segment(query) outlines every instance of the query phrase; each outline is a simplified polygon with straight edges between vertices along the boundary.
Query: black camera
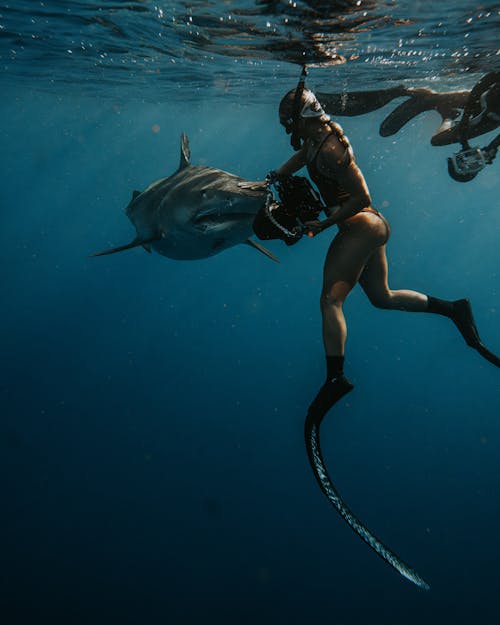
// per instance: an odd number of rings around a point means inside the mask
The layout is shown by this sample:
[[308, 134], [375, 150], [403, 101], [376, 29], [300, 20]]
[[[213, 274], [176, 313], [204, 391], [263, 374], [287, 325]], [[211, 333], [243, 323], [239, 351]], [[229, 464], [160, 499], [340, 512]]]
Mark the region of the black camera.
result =
[[473, 179], [485, 166], [491, 162], [486, 151], [480, 148], [471, 148], [461, 151], [448, 158], [448, 171], [450, 176], [455, 180], [459, 182], [467, 182]]
[[270, 185], [274, 185], [278, 198], [277, 202], [271, 190], [270, 190], [265, 204], [258, 213], [253, 223], [253, 229], [258, 238], [263, 240], [276, 239], [282, 239], [287, 245], [292, 245], [300, 240], [304, 233], [304, 222], [316, 220], [324, 207], [322, 200], [307, 178], [298, 176], [276, 176], [273, 171], [273, 176], [268, 178]]

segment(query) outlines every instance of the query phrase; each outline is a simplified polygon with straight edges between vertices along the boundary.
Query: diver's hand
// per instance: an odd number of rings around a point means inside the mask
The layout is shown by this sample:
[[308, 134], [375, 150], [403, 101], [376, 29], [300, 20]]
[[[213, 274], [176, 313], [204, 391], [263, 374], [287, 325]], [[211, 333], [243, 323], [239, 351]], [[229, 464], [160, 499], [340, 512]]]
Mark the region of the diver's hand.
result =
[[269, 212], [275, 211], [281, 207], [281, 204], [273, 199], [271, 199], [266, 205]]
[[326, 221], [315, 220], [311, 220], [313, 221], [308, 221], [304, 223], [304, 228], [308, 234], [308, 236], [314, 236], [320, 233], [330, 225], [324, 222]]
[[266, 176], [266, 181], [268, 185], [272, 185], [279, 179], [279, 175], [278, 174], [275, 170], [270, 170]]
[[265, 192], [268, 186], [267, 179], [262, 181], [250, 181], [238, 182], [238, 187], [242, 189], [251, 191], [260, 192]]

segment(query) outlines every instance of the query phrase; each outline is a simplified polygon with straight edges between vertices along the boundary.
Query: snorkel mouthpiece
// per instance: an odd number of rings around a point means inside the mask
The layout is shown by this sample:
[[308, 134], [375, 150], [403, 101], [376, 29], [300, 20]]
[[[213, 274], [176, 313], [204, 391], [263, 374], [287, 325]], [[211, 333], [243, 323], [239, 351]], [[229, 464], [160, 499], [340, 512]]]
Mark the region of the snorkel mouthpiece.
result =
[[307, 69], [305, 64], [302, 68], [301, 74], [295, 91], [292, 116], [293, 122], [292, 131], [290, 141], [292, 148], [296, 151], [300, 150], [302, 146], [302, 142], [298, 133], [298, 124], [300, 116], [302, 95], [305, 87], [305, 82], [307, 74]]

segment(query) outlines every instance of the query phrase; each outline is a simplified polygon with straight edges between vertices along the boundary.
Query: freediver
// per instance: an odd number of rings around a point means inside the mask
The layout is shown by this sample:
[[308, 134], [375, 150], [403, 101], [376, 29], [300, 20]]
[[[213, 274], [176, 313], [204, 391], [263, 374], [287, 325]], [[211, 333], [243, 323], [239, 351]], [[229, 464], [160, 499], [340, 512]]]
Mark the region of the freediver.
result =
[[500, 134], [485, 148], [471, 148], [468, 143], [469, 139], [491, 132], [500, 126], [500, 72], [493, 71], [483, 76], [471, 90], [443, 92], [437, 92], [427, 88], [409, 88], [402, 85], [391, 88], [359, 92], [329, 93], [318, 92], [318, 96], [324, 108], [329, 114], [337, 116], [355, 116], [368, 113], [383, 107], [395, 99], [405, 97], [405, 101], [397, 106], [381, 123], [379, 131], [381, 136], [386, 137], [394, 135], [413, 118], [426, 111], [435, 110], [441, 115], [441, 124], [431, 137], [431, 145], [442, 146], [460, 142], [462, 149], [448, 160], [448, 169], [451, 177], [461, 182], [472, 180], [485, 165], [493, 162], [500, 144]]
[[313, 92], [305, 87], [305, 67], [297, 86], [283, 97], [279, 106], [279, 122], [291, 136], [291, 144], [296, 153], [278, 169], [269, 173], [267, 178], [268, 184], [283, 176], [290, 176], [305, 166], [310, 177], [317, 187], [326, 205], [326, 219], [306, 222], [305, 227], [314, 235], [336, 224], [338, 231], [329, 247], [324, 265], [322, 290], [320, 299], [323, 341], [326, 358], [326, 379], [309, 408], [309, 416], [319, 422], [335, 403], [352, 389], [353, 385], [344, 374], [344, 354], [347, 330], [343, 309], [344, 300], [358, 282], [373, 305], [377, 308], [439, 314], [452, 320], [467, 343], [496, 366], [500, 366], [500, 360], [482, 345], [474, 321], [470, 304], [467, 299], [448, 301], [410, 290], [393, 290], [389, 287], [386, 247], [390, 234], [389, 223], [379, 211], [373, 208], [367, 183], [355, 159], [352, 147], [341, 127], [330, 118]]

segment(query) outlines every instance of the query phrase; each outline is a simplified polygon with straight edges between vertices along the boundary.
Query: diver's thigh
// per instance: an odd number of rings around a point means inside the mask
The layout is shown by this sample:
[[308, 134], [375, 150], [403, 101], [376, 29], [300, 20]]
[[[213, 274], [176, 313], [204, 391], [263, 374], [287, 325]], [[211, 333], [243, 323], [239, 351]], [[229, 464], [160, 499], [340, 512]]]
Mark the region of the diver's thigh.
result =
[[368, 260], [374, 252], [375, 247], [371, 237], [351, 231], [341, 231], [336, 236], [331, 244], [326, 257], [324, 268], [323, 290], [329, 290], [331, 286], [337, 282], [343, 282], [348, 284], [352, 288], [357, 282]]
[[368, 296], [386, 293], [388, 290], [388, 266], [386, 252], [386, 246], [384, 245], [374, 251], [363, 270], [359, 280], [360, 285]]

